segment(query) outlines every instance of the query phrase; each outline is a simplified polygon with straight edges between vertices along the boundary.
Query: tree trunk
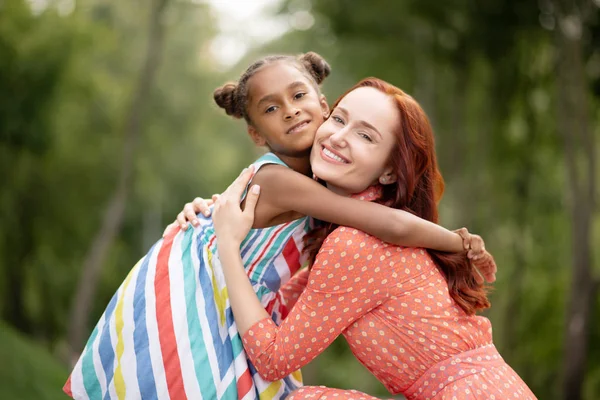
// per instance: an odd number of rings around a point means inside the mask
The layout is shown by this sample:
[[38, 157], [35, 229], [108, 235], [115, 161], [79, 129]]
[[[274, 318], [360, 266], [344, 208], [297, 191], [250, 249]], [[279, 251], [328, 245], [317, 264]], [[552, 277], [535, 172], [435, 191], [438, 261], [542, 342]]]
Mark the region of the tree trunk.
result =
[[593, 303], [598, 284], [592, 270], [591, 225], [593, 218], [595, 203], [595, 147], [593, 134], [590, 128], [589, 105], [589, 88], [584, 70], [582, 37], [585, 33], [585, 14], [582, 13], [588, 1], [583, 1], [576, 5], [571, 2], [556, 1], [558, 19], [557, 39], [558, 61], [558, 107], [557, 114], [559, 131], [564, 143], [569, 195], [569, 205], [572, 227], [572, 258], [571, 281], [567, 310], [562, 379], [563, 377], [563, 399], [578, 400], [582, 398], [582, 388], [587, 357]]
[[117, 186], [110, 199], [103, 218], [101, 227], [97, 232], [84, 260], [83, 268], [72, 307], [69, 331], [69, 345], [71, 353], [71, 361], [76, 360], [83, 345], [83, 341], [87, 330], [88, 318], [93, 302], [97, 286], [97, 279], [108, 251], [122, 224], [127, 199], [131, 188], [134, 163], [134, 155], [139, 140], [142, 115], [143, 108], [150, 92], [162, 53], [164, 32], [162, 21], [162, 16], [169, 0], [155, 0], [151, 14], [149, 24], [148, 42], [144, 61], [124, 124], [124, 142], [122, 163]]

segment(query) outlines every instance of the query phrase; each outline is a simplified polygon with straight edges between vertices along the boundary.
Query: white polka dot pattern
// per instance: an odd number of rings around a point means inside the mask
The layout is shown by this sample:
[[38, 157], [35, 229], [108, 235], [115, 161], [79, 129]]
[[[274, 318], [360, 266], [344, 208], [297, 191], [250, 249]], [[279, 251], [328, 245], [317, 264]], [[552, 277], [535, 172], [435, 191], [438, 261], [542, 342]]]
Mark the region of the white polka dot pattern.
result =
[[[466, 372], [443, 372], [449, 368], [443, 363], [462, 353], [482, 348], [489, 349], [491, 355], [497, 354], [492, 343], [491, 326], [489, 320], [483, 317], [466, 315], [454, 302], [449, 295], [446, 281], [425, 250], [390, 245], [363, 232], [350, 228], [340, 227], [327, 237], [308, 278], [308, 285], [287, 317], [278, 328], [269, 318], [259, 321], [243, 335], [244, 345], [250, 358], [260, 374], [267, 380], [280, 379], [310, 362], [339, 335], [343, 333], [355, 356], [394, 394], [414, 389], [418, 380], [416, 399], [424, 398], [417, 392], [420, 387], [437, 388], [431, 398], [464, 398], [464, 389], [468, 388], [471, 398], [489, 398], [490, 388], [499, 388], [504, 395], [496, 398], [535, 398], [524, 383], [499, 355], [498, 364], [481, 369], [477, 366], [488, 361], [472, 359]], [[299, 397], [300, 391], [290, 398], [334, 398], [335, 390], [329, 389], [320, 394], [309, 388], [302, 388], [307, 397]], [[339, 391], [336, 398], [344, 399], [372, 398], [357, 392]], [[437, 397], [440, 393], [453, 390], [456, 385], [458, 389], [449, 397]], [[479, 391], [486, 394], [473, 397]], [[480, 384], [484, 384], [489, 388], [485, 391]]]

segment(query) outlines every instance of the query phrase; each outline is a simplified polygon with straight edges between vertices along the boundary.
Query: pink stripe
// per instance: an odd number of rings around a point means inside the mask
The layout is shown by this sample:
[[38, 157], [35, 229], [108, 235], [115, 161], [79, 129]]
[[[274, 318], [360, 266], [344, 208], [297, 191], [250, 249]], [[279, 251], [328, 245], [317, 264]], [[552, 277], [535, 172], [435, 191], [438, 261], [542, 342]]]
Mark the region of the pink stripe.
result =
[[266, 252], [270, 247], [272, 243], [277, 237], [280, 232], [285, 228], [286, 228], [286, 224], [282, 225], [277, 231], [274, 232], [269, 240], [266, 245], [263, 246], [263, 249], [261, 253], [252, 264], [250, 268], [247, 271], [247, 275], [250, 276], [252, 272], [255, 268], [258, 263], [263, 257]]

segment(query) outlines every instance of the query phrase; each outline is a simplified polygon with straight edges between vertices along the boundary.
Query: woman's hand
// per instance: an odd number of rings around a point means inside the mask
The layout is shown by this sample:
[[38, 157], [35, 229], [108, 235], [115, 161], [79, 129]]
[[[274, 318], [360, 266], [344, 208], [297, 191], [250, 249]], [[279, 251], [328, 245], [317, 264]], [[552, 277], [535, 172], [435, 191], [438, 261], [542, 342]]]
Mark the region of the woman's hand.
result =
[[185, 204], [183, 209], [177, 216], [175, 221], [167, 226], [163, 233], [164, 238], [170, 230], [178, 226], [184, 231], [188, 229], [188, 222], [192, 223], [193, 226], [199, 226], [199, 221], [196, 214], [200, 213], [207, 217], [211, 215], [211, 211], [210, 207], [214, 204], [214, 200], [217, 196], [216, 194], [212, 196], [212, 200], [207, 200], [197, 197], [191, 202]]
[[493, 258], [490, 253], [485, 250], [485, 244], [481, 236], [469, 233], [466, 228], [462, 228], [455, 231], [456, 233], [460, 235], [463, 240], [463, 244], [464, 248], [467, 252], [467, 256], [471, 262], [478, 270], [481, 276], [475, 277], [479, 280], [482, 278], [489, 283], [495, 282], [496, 278], [497, 267]]
[[242, 211], [240, 204], [242, 195], [250, 180], [253, 174], [253, 165], [249, 168], [244, 170], [240, 175], [228, 188], [222, 195], [216, 197], [212, 216], [218, 243], [220, 248], [224, 247], [228, 248], [232, 245], [239, 247], [252, 227], [254, 220], [254, 210], [259, 197], [260, 189], [259, 185], [253, 185], [248, 192], [245, 204], [245, 209]]

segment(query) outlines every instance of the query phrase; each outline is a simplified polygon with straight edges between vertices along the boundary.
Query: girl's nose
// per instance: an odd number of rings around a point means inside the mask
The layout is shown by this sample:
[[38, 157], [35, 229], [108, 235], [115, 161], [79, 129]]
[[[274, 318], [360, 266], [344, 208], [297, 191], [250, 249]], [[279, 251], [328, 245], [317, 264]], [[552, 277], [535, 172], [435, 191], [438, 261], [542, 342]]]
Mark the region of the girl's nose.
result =
[[293, 119], [294, 118], [300, 114], [300, 109], [299, 109], [295, 107], [290, 107], [286, 113], [285, 118], [287, 120]]

